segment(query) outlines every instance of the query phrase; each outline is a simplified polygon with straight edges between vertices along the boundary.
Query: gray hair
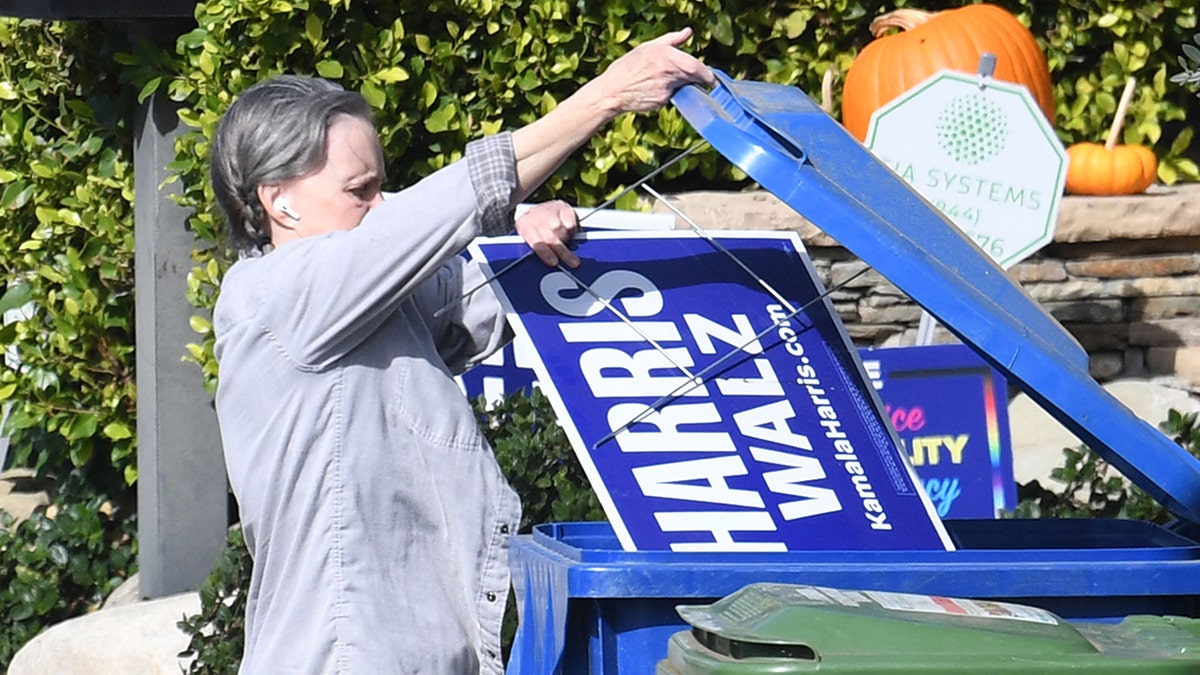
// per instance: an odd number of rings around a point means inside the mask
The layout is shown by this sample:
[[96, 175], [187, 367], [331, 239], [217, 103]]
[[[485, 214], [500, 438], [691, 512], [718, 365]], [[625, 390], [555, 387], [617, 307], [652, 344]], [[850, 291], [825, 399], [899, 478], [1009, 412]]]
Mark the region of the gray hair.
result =
[[238, 250], [269, 250], [270, 238], [269, 219], [257, 193], [258, 187], [308, 175], [324, 166], [327, 158], [327, 129], [337, 115], [348, 115], [372, 122], [370, 107], [359, 93], [347, 91], [335, 83], [318, 78], [282, 74], [260, 82], [247, 89], [226, 111], [219, 122], [211, 147], [211, 180], [217, 203], [230, 228], [231, 242]]

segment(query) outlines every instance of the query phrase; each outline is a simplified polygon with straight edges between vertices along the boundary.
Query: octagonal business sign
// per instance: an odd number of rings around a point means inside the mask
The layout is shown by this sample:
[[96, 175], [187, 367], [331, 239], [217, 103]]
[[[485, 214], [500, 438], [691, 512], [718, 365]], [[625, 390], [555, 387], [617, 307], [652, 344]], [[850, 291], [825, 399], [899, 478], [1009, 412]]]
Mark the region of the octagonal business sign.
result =
[[1006, 269], [1052, 241], [1067, 171], [1066, 151], [1026, 87], [975, 75], [944, 69], [873, 113], [864, 144], [928, 201], [948, 217], [1000, 265]]

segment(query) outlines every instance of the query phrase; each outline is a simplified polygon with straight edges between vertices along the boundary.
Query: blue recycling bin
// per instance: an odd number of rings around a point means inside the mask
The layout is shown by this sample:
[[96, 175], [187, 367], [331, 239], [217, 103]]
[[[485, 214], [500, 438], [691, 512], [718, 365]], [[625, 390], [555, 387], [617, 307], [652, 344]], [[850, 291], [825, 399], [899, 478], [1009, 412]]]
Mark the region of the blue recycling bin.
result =
[[1152, 523], [1124, 520], [945, 520], [958, 551], [819, 551], [776, 553], [691, 553], [623, 551], [608, 523], [562, 523], [537, 526], [532, 534], [512, 539], [510, 558], [521, 618], [508, 670], [509, 674], [615, 674], [654, 673], [654, 663], [665, 658], [669, 636], [688, 627], [675, 611], [675, 605], [712, 602], [754, 582], [770, 582], [1001, 600], [1040, 607], [1068, 619], [1111, 620], [1134, 614], [1200, 616], [1200, 542]]
[[1200, 616], [1200, 462], [1107, 393], [1087, 372], [1087, 355], [1075, 340], [966, 236], [795, 87], [733, 80], [718, 72], [719, 84], [711, 92], [689, 86], [675, 95], [674, 104], [694, 128], [726, 158], [893, 283], [1072, 432], [1173, 513], [1178, 519], [1169, 526], [1122, 520], [965, 520], [944, 522], [956, 551], [813, 551], [778, 553], [689, 553], [624, 550], [606, 523], [549, 523], [511, 541], [510, 563], [521, 618], [508, 670], [513, 675], [650, 673], [666, 654], [668, 637], [686, 627], [674, 606], [712, 602], [757, 581], [1001, 600], [1040, 607], [1068, 619], [1111, 620], [1134, 614]]

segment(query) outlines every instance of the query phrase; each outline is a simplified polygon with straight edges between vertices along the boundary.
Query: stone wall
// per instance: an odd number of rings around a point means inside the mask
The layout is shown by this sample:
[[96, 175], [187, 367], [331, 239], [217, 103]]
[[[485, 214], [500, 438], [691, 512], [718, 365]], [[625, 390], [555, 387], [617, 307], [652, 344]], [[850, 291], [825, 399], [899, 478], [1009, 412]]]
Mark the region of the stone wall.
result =
[[[1053, 243], [1011, 269], [1010, 274], [1077, 338], [1090, 355], [1092, 375], [1101, 382], [1130, 377], [1175, 376], [1191, 390], [1200, 392], [1200, 184], [1155, 188], [1142, 195], [1128, 197], [1064, 197]], [[728, 193], [705, 192], [672, 195], [676, 205], [703, 229], [798, 230], [827, 287], [832, 287], [861, 269], [864, 263], [767, 192]], [[851, 337], [861, 345], [891, 346], [915, 344], [923, 310], [873, 269], [831, 295]], [[955, 339], [939, 326], [934, 333], [934, 343]]]

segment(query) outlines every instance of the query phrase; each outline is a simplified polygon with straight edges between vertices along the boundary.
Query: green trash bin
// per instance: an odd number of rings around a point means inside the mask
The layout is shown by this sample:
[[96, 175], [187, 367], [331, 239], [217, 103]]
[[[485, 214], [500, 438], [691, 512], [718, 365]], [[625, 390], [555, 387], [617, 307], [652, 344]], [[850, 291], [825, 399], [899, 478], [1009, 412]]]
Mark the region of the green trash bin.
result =
[[710, 605], [681, 605], [677, 611], [693, 629], [676, 633], [669, 640], [667, 658], [657, 665], [657, 675], [730, 675], [820, 673], [890, 674], [913, 673], [1084, 673], [1091, 675], [1126, 673], [1200, 673], [1200, 619], [1165, 616], [1130, 616], [1118, 623], [1074, 623], [1038, 608], [1008, 603], [889, 592], [843, 590], [816, 586], [762, 583], [750, 585]]

